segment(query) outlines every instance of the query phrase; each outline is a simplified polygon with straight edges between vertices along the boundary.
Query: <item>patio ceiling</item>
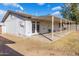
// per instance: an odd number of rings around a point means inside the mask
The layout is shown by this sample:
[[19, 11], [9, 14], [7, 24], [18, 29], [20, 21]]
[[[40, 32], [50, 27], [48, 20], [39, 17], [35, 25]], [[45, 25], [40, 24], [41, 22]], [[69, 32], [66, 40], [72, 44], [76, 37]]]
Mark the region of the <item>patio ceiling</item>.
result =
[[30, 19], [34, 20], [38, 20], [41, 21], [39, 20], [44, 21], [52, 21], [52, 16], [32, 16], [32, 18]]

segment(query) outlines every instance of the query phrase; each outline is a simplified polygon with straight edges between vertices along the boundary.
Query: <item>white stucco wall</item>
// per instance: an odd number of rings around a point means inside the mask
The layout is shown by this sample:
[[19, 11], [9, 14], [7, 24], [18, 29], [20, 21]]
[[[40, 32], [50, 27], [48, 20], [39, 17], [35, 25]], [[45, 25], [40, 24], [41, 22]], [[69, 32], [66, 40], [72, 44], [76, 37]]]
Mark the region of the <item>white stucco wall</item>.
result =
[[[12, 34], [19, 36], [31, 36], [32, 34], [32, 21], [30, 19], [26, 18], [25, 17], [25, 21], [23, 20], [24, 18], [23, 19], [19, 17], [19, 18], [15, 16], [11, 15], [9, 15], [9, 16], [4, 23], [3, 29], [3, 33], [7, 33]], [[23, 26], [22, 27], [22, 25], [23, 25]]]
[[2, 33], [6, 33], [6, 28], [3, 24], [2, 27]]
[[22, 28], [20, 25], [20, 23], [24, 23], [25, 26], [25, 23], [25, 22], [19, 18], [12, 15], [12, 17], [10, 14], [9, 16], [4, 23], [4, 24], [3, 28], [5, 28], [5, 30], [3, 29], [3, 32], [10, 33], [8, 34], [21, 35], [25, 35], [24, 32], [25, 34], [25, 29], [24, 28], [26, 27]]
[[60, 25], [56, 23], [55, 25], [54, 23], [54, 31], [59, 31], [60, 30], [59, 26]]
[[[7, 33], [11, 32], [12, 29], [13, 31], [12, 27], [13, 29], [13, 25], [16, 25], [15, 24], [14, 20], [12, 20], [10, 16], [12, 15], [10, 15], [6, 20], [4, 23], [3, 27], [2, 25], [3, 31], [3, 33]], [[14, 23], [14, 24], [13, 24], [13, 23]]]
[[54, 20], [53, 24], [54, 26], [53, 30], [56, 32], [60, 30], [61, 25], [60, 23], [60, 27], [59, 28], [59, 23], [62, 21], [57, 21], [55, 20], [60, 20], [60, 18], [54, 17], [53, 22]]
[[25, 36], [25, 30], [26, 32], [25, 27], [25, 21], [19, 18], [17, 18], [17, 24], [15, 25], [17, 29], [16, 32], [17, 30], [17, 35], [24, 36]]
[[41, 21], [40, 24], [40, 33], [48, 33], [48, 29], [51, 29], [52, 31], [52, 22], [46, 21]]
[[32, 34], [32, 21], [29, 19], [28, 18], [25, 22], [25, 31], [26, 29], [25, 34], [27, 36], [31, 36]]

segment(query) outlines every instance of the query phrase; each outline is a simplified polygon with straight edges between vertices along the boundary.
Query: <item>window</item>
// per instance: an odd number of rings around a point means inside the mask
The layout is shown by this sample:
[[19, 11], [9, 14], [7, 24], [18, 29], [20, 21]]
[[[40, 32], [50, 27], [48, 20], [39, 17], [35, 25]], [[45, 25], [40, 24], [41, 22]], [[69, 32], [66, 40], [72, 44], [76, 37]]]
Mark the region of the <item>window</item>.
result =
[[35, 21], [32, 21], [32, 33], [35, 33]]
[[37, 32], [39, 32], [40, 27], [40, 23], [38, 21], [37, 23]]

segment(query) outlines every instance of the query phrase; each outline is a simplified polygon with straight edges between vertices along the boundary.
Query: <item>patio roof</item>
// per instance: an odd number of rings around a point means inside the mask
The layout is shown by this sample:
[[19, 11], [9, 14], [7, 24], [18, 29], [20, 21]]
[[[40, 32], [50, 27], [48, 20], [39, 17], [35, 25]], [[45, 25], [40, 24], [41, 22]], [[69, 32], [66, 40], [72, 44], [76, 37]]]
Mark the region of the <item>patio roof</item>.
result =
[[53, 21], [58, 22], [62, 21], [63, 23], [72, 22], [70, 23], [75, 23], [75, 21], [70, 20], [63, 18], [59, 18], [55, 16], [54, 17], [55, 20]]

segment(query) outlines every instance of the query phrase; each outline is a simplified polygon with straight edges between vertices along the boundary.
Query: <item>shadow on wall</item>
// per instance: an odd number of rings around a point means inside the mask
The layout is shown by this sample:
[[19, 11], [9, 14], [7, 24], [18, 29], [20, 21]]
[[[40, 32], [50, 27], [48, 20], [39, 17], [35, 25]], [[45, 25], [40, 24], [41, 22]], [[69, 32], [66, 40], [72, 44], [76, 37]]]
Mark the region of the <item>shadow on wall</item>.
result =
[[1, 36], [0, 37], [0, 56], [23, 56], [23, 55], [14, 50], [6, 45], [7, 44], [12, 44], [16, 43], [12, 41], [5, 38]]

